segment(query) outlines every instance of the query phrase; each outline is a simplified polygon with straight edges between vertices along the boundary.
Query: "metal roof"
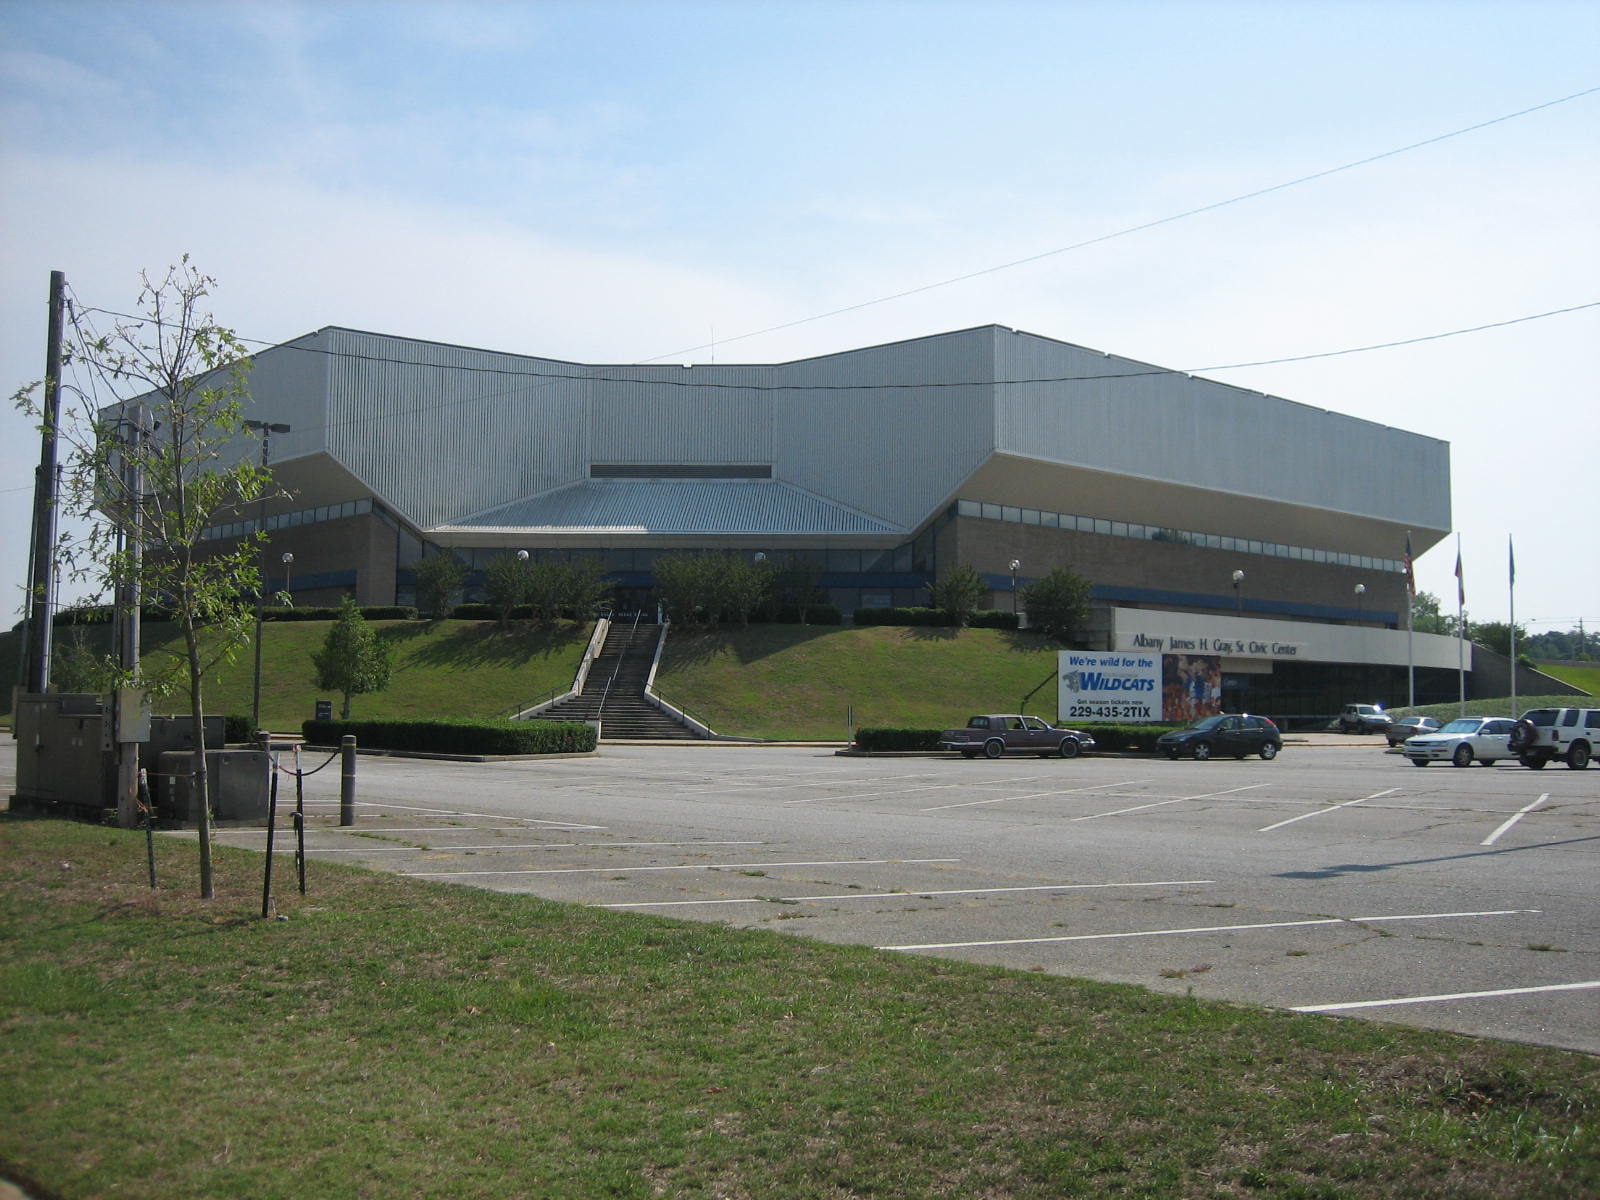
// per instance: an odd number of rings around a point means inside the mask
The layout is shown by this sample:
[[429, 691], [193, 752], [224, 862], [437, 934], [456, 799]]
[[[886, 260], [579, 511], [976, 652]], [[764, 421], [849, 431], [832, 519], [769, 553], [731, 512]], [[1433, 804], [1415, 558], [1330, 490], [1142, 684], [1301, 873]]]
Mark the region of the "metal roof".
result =
[[782, 482], [762, 480], [645, 479], [605, 478], [593, 479], [520, 500], [436, 528], [446, 530], [519, 528], [541, 533], [581, 532], [686, 535], [897, 534], [905, 531]]

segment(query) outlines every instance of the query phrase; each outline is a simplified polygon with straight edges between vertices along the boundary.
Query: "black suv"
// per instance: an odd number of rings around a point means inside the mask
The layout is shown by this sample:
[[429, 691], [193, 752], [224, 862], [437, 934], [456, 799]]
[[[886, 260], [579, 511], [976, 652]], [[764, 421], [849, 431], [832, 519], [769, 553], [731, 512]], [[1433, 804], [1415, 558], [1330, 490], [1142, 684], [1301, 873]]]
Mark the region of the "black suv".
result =
[[1250, 754], [1259, 754], [1262, 759], [1274, 759], [1281, 748], [1282, 740], [1277, 726], [1267, 718], [1245, 714], [1221, 714], [1200, 719], [1183, 729], [1169, 732], [1158, 739], [1156, 748], [1171, 760], [1188, 753], [1201, 762], [1217, 755], [1229, 755], [1241, 759]]

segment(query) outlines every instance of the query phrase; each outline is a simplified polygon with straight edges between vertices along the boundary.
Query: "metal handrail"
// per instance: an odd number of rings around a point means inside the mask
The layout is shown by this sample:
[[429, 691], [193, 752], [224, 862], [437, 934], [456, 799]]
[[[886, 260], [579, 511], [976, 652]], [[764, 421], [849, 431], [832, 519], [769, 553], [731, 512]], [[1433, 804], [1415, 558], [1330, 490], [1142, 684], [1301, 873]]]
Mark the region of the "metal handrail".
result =
[[[622, 664], [623, 655], [619, 653], [617, 661], [603, 691], [597, 714], [602, 720], [610, 692]], [[634, 635], [644, 614], [640, 612], [635, 612], [633, 624], [630, 628], [629, 644], [631, 648]]]
[[535, 698], [515, 704], [506, 710], [493, 714], [493, 719], [509, 719], [520, 713], [552, 699], [565, 689], [558, 687], [553, 687], [546, 692]]

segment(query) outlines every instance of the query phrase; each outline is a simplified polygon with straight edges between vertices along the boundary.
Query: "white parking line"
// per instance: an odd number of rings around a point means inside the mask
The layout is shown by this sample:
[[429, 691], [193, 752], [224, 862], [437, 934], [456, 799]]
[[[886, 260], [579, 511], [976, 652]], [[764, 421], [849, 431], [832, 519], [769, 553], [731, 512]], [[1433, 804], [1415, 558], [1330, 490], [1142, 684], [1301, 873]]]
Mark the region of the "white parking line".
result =
[[1484, 991], [1398, 998], [1379, 1000], [1293, 1007], [1292, 1012], [1321, 1013], [1401, 1005], [1431, 1003], [1505, 996], [1600, 988], [1600, 980], [1574, 983], [1488, 990]]
[[1332, 812], [1357, 804], [1391, 795], [1402, 789], [1392, 788], [1371, 795], [1303, 814], [1265, 827], [1257, 831], [1262, 833], [1272, 831], [1302, 820]]
[[413, 854], [446, 853], [461, 851], [495, 851], [546, 850], [576, 848], [591, 848], [692, 847], [762, 845], [760, 841], [708, 841], [704, 842], [619, 842], [597, 843], [520, 843], [504, 842], [476, 845], [455, 845], [403, 846], [369, 845], [348, 847], [306, 847], [307, 854], [332, 854], [409, 853]]
[[802, 903], [895, 898], [918, 899], [957, 895], [981, 895], [1043, 891], [1057, 892], [1075, 890], [1134, 887], [1188, 886], [1215, 883], [1215, 880], [1176, 880], [1165, 881], [1117, 883], [1036, 885], [1009, 887], [875, 893], [855, 892], [830, 896], [758, 897], [706, 900], [596, 904], [589, 907], [620, 909], [763, 903]]
[[1073, 822], [1124, 814], [1191, 801], [1225, 796], [1240, 792], [1267, 786], [1267, 784], [1256, 784], [1227, 789], [1222, 791], [1174, 798], [1107, 812], [1086, 815], [1068, 819]]
[[1539, 795], [1537, 799], [1520, 810], [1503, 823], [1490, 835], [1479, 844], [1483, 846], [1490, 846], [1503, 834], [1515, 825], [1524, 815], [1540, 805], [1548, 798], [1549, 793]]
[[897, 796], [919, 791], [950, 790], [957, 788], [992, 787], [1000, 784], [1022, 782], [1030, 777], [1010, 777], [985, 780], [980, 783], [964, 780], [952, 781], [915, 787], [904, 787], [887, 790], [818, 796], [786, 801], [788, 805], [806, 804], [827, 801], [846, 801], [875, 798], [883, 796]]
[[1008, 796], [987, 800], [964, 802], [955, 804], [925, 808], [916, 811], [924, 813], [959, 808], [985, 805], [1043, 797], [1097, 792], [1104, 788], [1128, 786], [1148, 781], [1144, 780], [1133, 780], [1105, 784], [1089, 785], [1081, 788], [1061, 789]]
[[418, 877], [509, 875], [601, 874], [630, 874], [643, 872], [707, 870], [720, 869], [757, 869], [791, 867], [948, 863], [962, 861], [954, 858], [930, 858], [923, 859], [844, 860], [698, 864], [666, 866], [627, 866], [617, 865], [593, 868], [565, 868], [504, 870], [400, 872], [401, 876]]
[[[580, 830], [604, 830], [606, 826], [528, 818], [517, 818], [498, 813], [494, 814], [426, 807], [402, 805], [384, 802], [358, 801], [355, 806], [359, 808], [373, 808], [422, 813], [438, 816], [449, 816], [479, 818], [494, 820], [519, 822], [523, 826], [531, 825]], [[337, 801], [321, 801], [324, 805], [340, 803]]]
[[879, 946], [878, 949], [912, 951], [1102, 940], [1109, 940], [1282, 928], [1496, 916], [1536, 913], [1542, 910], [1493, 910], [1478, 912], [1463, 912], [1315, 919], [1296, 921], [1185, 928], [1102, 934], [1093, 934], [929, 944]]

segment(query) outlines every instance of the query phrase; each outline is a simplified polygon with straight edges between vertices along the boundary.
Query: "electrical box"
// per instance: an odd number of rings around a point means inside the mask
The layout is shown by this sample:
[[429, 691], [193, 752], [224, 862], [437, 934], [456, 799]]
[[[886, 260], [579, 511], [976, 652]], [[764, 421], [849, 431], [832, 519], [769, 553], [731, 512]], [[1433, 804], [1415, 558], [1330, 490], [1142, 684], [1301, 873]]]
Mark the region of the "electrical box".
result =
[[[216, 822], [258, 822], [267, 819], [270, 778], [270, 756], [261, 750], [210, 750], [205, 753], [212, 812]], [[158, 813], [163, 820], [187, 825], [197, 822], [198, 814], [193, 777], [194, 751], [168, 751], [160, 755], [155, 792]]]

